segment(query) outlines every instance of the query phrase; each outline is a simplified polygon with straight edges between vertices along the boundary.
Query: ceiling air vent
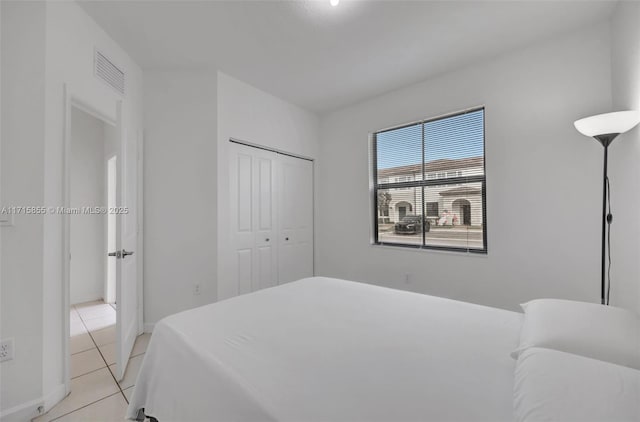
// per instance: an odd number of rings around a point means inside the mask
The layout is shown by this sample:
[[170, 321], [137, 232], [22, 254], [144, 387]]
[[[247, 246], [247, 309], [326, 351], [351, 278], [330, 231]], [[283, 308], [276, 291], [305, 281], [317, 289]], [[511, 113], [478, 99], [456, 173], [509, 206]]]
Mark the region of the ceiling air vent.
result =
[[125, 75], [123, 71], [112, 63], [107, 57], [97, 50], [95, 52], [94, 66], [95, 75], [100, 79], [101, 79], [121, 94], [125, 95]]

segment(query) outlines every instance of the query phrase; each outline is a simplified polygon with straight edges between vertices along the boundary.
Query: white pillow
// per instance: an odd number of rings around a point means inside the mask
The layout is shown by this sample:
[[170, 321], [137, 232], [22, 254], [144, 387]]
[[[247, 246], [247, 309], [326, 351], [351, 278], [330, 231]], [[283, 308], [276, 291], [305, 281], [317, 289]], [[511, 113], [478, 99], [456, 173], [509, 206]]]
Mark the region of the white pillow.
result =
[[526, 349], [533, 347], [541, 347], [563, 351], [640, 369], [640, 321], [635, 314], [624, 309], [597, 304], [555, 299], [538, 299], [521, 305], [525, 314], [520, 336], [519, 348], [511, 354], [515, 358]]
[[514, 412], [517, 421], [526, 422], [541, 421], [584, 422], [591, 421], [606, 422], [639, 421], [640, 417], [640, 371], [635, 369], [563, 352], [548, 349], [532, 348], [522, 352], [516, 364], [514, 390]]

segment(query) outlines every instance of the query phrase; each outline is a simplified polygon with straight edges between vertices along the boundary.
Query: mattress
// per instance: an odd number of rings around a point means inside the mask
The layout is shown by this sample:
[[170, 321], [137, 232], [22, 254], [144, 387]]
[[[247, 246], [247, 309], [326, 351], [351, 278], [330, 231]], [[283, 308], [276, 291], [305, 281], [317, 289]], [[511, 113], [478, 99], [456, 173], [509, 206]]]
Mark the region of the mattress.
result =
[[237, 297], [167, 317], [156, 325], [138, 377], [126, 416], [133, 419], [140, 408], [161, 422], [180, 421], [501, 421], [513, 420], [513, 390], [515, 362], [509, 355], [517, 346], [523, 316], [519, 313], [361, 283], [321, 277], [314, 277]]

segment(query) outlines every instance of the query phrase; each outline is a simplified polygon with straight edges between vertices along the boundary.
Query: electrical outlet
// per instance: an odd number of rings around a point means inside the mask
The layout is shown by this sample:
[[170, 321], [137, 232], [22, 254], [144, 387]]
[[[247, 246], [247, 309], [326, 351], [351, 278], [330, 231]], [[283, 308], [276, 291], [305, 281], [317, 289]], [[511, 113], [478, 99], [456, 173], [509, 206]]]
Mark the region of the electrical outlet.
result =
[[14, 357], [14, 342], [13, 338], [0, 341], [0, 363], [8, 360], [12, 360]]
[[200, 295], [201, 291], [201, 285], [199, 283], [195, 283], [197, 284], [194, 284], [193, 293], [195, 295]]

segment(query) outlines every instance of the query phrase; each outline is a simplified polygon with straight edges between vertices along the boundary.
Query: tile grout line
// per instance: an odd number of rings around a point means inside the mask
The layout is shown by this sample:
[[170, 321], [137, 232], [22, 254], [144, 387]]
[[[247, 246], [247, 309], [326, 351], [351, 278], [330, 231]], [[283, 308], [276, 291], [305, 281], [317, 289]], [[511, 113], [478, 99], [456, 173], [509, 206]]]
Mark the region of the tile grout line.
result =
[[[121, 394], [125, 400], [128, 405], [128, 402], [119, 384], [115, 379], [108, 366], [106, 360], [102, 354], [90, 331], [88, 330], [84, 321], [80, 315], [80, 313], [76, 310], [81, 322], [85, 328], [96, 348], [106, 366], [106, 368], [114, 380], [117, 386], [119, 391], [106, 396], [78, 408], [72, 410], [49, 421], [49, 422], [53, 422], [62, 418], [72, 413], [85, 408], [117, 394]], [[105, 368], [103, 367], [82, 375], [86, 375], [97, 371]], [[71, 305], [71, 308], [75, 310], [75, 305]], [[73, 378], [72, 379], [78, 378], [80, 376]], [[65, 400], [69, 397], [67, 396]]]
[[71, 357], [72, 356], [85, 352], [89, 351], [94, 349], [96, 347], [91, 347], [91, 348], [83, 350], [78, 351], [74, 353], [71, 353]]
[[114, 396], [120, 394], [118, 391], [107, 396], [80, 407], [69, 412], [59, 416], [54, 419], [53, 419], [48, 422], [54, 422], [77, 411], [85, 408], [95, 404], [101, 401]]
[[71, 378], [71, 380], [79, 378], [79, 377], [93, 373], [105, 368], [106, 367], [102, 367], [95, 369], [77, 376]]
[[[81, 315], [80, 317], [82, 322], [90, 336], [106, 366], [109, 373], [116, 384], [120, 393], [123, 397], [128, 406], [129, 403], [119, 383], [115, 377], [108, 364], [102, 352], [98, 346], [97, 343], [93, 337], [92, 333], [88, 329], [85, 324], [83, 319]], [[117, 340], [116, 343], [117, 345]]]

